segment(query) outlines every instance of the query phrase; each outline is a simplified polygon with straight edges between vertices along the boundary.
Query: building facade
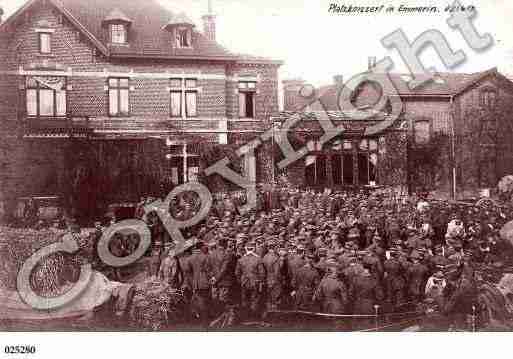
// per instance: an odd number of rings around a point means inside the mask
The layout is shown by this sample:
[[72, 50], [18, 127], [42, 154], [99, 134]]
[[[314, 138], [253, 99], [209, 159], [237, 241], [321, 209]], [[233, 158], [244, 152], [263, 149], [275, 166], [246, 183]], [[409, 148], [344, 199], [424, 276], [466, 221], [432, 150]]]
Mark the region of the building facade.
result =
[[[512, 107], [513, 83], [495, 69], [471, 74], [439, 73], [434, 79], [415, 89], [409, 89], [410, 76], [398, 74], [382, 74], [382, 81], [364, 81], [356, 88], [351, 90], [351, 102], [355, 108], [366, 110], [374, 109], [383, 94], [400, 97], [402, 112], [396, 124], [382, 133], [389, 142], [401, 143], [393, 152], [383, 148], [388, 155], [375, 165], [379, 168], [385, 166], [389, 172], [396, 167], [402, 169], [399, 178], [393, 178], [409, 188], [409, 192], [422, 191], [431, 191], [435, 196], [463, 198], [477, 195], [482, 188], [494, 188], [502, 176], [513, 173], [513, 134]], [[305, 90], [305, 82], [300, 79], [285, 81], [285, 108], [291, 110], [323, 112], [341, 111], [338, 100], [343, 84], [342, 76], [335, 76], [334, 84], [315, 89], [315, 101], [300, 92]], [[364, 173], [369, 166], [355, 154], [348, 160], [348, 169], [353, 162], [353, 172], [363, 172], [358, 168], [361, 162]], [[382, 175], [376, 182], [383, 184], [391, 184], [387, 175]], [[377, 110], [390, 113], [389, 103]], [[404, 131], [399, 137], [398, 128]], [[357, 180], [353, 179], [353, 184], [358, 184]], [[378, 143], [386, 143], [385, 139]]]
[[[144, 195], [154, 195], [188, 181], [202, 180], [201, 170], [213, 162], [226, 156], [238, 163], [233, 149], [263, 133], [268, 126], [270, 116], [278, 111], [278, 93], [277, 72], [281, 62], [269, 59], [232, 53], [216, 42], [215, 15], [210, 12], [203, 17], [204, 29], [200, 32], [186, 14], [169, 12], [155, 1], [121, 0], [31, 0], [0, 25], [0, 100], [1, 146], [0, 202], [8, 203], [21, 196], [57, 195], [74, 203], [82, 213], [93, 212], [112, 201], [133, 201]], [[257, 173], [257, 181], [264, 181], [269, 175], [265, 151], [260, 149], [251, 163], [239, 163], [240, 167], [249, 166]], [[227, 185], [222, 178], [213, 178], [208, 182], [218, 191]]]

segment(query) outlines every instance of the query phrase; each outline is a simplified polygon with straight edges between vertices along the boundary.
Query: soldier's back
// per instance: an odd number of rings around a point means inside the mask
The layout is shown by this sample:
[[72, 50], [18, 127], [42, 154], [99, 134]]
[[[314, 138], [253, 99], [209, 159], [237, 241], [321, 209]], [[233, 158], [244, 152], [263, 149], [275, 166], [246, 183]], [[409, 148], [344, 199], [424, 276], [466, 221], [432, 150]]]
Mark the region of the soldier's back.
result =
[[250, 284], [254, 284], [260, 281], [265, 280], [265, 266], [261, 258], [254, 254], [247, 254], [239, 259], [239, 269], [241, 277], [241, 284], [244, 285]]

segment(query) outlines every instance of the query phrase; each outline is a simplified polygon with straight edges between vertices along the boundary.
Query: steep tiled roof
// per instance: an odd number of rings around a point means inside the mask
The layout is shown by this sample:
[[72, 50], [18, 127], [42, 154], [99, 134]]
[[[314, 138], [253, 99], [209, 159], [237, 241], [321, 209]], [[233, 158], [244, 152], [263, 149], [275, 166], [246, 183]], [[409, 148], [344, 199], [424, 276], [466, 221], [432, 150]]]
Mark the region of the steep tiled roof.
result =
[[[390, 95], [398, 95], [402, 97], [428, 96], [441, 97], [456, 95], [460, 93], [470, 86], [488, 75], [497, 73], [497, 70], [494, 68], [489, 70], [470, 74], [458, 73], [439, 73], [435, 80], [430, 81], [416, 88], [411, 89], [408, 84], [409, 75], [393, 73], [388, 74], [390, 81], [386, 79], [387, 74], [376, 74], [379, 81], [378, 89], [381, 85], [385, 94]], [[312, 105], [315, 110], [322, 110], [320, 103], [327, 111], [337, 111], [339, 107], [339, 96], [341, 92], [340, 86], [332, 85], [327, 85], [317, 89], [317, 99]], [[365, 91], [358, 94], [360, 100], [365, 103], [366, 102], [372, 103], [374, 99], [370, 98], [367, 102], [363, 97], [370, 95], [374, 97], [374, 94]], [[417, 75], [417, 79], [422, 79], [422, 75]]]
[[172, 12], [162, 6], [155, 0], [63, 0], [59, 0], [63, 7], [67, 10], [98, 39], [107, 45], [107, 35], [102, 25], [102, 19], [106, 18], [113, 9], [118, 9], [132, 21], [128, 36], [130, 46], [112, 47], [110, 51], [114, 54], [146, 56], [175, 56], [226, 57], [234, 57], [230, 52], [215, 42], [209, 40], [201, 33], [194, 31], [193, 35], [194, 47], [190, 49], [181, 49], [173, 47], [172, 34], [162, 29], [172, 20], [186, 17]]
[[169, 26], [173, 25], [177, 25], [188, 24], [195, 26], [193, 21], [184, 13], [183, 12], [178, 14], [173, 14], [173, 15], [170, 19], [167, 25]]
[[[390, 79], [397, 90], [398, 94], [403, 96], [414, 95], [454, 95], [465, 89], [468, 86], [482, 78], [484, 76], [496, 70], [494, 69], [486, 71], [468, 74], [464, 73], [440, 73], [431, 80], [416, 88], [411, 89], [408, 82], [409, 76], [402, 74], [390, 74]], [[424, 75], [416, 75], [416, 80], [428, 80], [428, 77]], [[387, 94], [391, 94], [393, 89], [384, 87]]]
[[[281, 62], [259, 57], [251, 57], [234, 54], [215, 41], [210, 40], [202, 33], [194, 30], [192, 34], [193, 48], [175, 48], [171, 32], [165, 30], [168, 23], [179, 24], [194, 24], [185, 13], [173, 13], [161, 5], [155, 0], [48, 0], [60, 9], [63, 13], [103, 54], [115, 57], [135, 57], [185, 59], [198, 59], [247, 62], [252, 61], [258, 63], [281, 64]], [[128, 33], [128, 45], [109, 45], [107, 31], [105, 31], [104, 22], [111, 20], [123, 20], [131, 23]], [[9, 27], [13, 20], [40, 0], [29, 0], [9, 18], [0, 25], [0, 31]]]
[[107, 22], [110, 21], [122, 21], [130, 23], [133, 21], [120, 10], [116, 8], [115, 8], [105, 17], [103, 21]]

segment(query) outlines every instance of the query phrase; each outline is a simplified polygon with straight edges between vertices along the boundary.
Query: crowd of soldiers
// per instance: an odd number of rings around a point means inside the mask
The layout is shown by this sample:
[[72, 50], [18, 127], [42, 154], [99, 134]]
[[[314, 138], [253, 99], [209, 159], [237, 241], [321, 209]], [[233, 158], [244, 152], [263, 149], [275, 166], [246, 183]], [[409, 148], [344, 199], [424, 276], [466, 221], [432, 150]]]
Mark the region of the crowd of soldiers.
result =
[[[207, 219], [190, 233], [185, 247], [176, 248], [156, 225], [151, 231], [165, 250], [158, 253], [158, 263], [151, 268], [152, 275], [189, 295], [194, 316], [206, 324], [221, 312], [236, 313], [244, 318], [257, 320], [266, 312], [276, 310], [291, 310], [351, 315], [375, 314], [377, 309], [389, 312], [400, 311], [408, 305], [430, 300], [440, 304], [448, 312], [468, 313], [475, 300], [473, 269], [476, 264], [499, 263], [509, 256], [510, 246], [498, 234], [502, 225], [512, 218], [512, 213], [501, 207], [483, 207], [454, 202], [429, 200], [424, 196], [398, 196], [391, 192], [316, 192], [291, 189], [274, 189], [259, 192], [257, 207], [249, 212], [239, 213], [239, 200], [226, 195], [216, 201]], [[194, 215], [196, 206], [186, 203], [175, 216]]]

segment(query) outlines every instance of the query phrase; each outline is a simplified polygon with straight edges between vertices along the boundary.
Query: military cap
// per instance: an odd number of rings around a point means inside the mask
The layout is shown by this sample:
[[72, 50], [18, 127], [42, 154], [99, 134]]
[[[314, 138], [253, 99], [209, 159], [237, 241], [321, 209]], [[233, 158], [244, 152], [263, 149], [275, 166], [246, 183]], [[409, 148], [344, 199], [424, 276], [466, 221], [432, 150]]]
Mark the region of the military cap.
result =
[[419, 260], [423, 259], [423, 254], [417, 250], [413, 250], [410, 255], [410, 258], [415, 259], [419, 259]]
[[348, 234], [348, 238], [356, 238], [360, 237], [360, 234], [358, 229], [354, 227], [350, 229]]
[[256, 244], [255, 241], [251, 241], [253, 240], [246, 242], [245, 247], [248, 248], [256, 248]]
[[308, 259], [312, 259], [312, 260], [316, 258], [315, 254], [311, 252], [308, 252], [306, 255], [306, 256]]
[[444, 279], [445, 276], [444, 275], [442, 271], [440, 270], [438, 271], [436, 271], [433, 275], [434, 278], [439, 279]]

